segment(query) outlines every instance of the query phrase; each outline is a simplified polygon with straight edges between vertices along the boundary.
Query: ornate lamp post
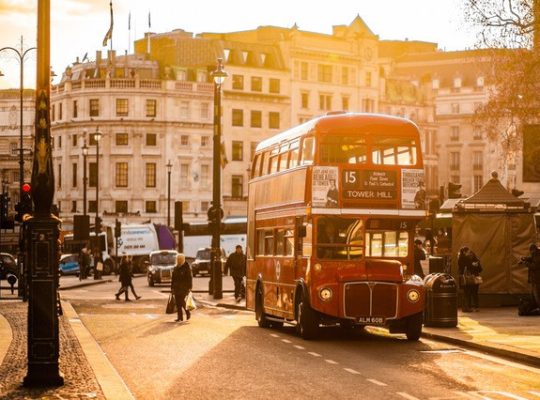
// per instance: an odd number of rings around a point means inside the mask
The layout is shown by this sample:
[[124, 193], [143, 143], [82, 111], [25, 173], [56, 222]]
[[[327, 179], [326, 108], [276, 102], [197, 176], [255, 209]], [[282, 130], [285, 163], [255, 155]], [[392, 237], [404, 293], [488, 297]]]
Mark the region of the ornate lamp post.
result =
[[95, 225], [96, 243], [99, 247], [99, 242], [98, 237], [100, 230], [100, 222], [98, 214], [99, 214], [99, 143], [102, 137], [102, 133], [99, 130], [98, 126], [94, 135], [94, 139], [96, 143], [96, 194]]
[[212, 228], [212, 244], [211, 265], [212, 269], [213, 293], [214, 299], [222, 299], [222, 278], [221, 255], [220, 236], [221, 220], [223, 216], [223, 212], [220, 201], [221, 197], [221, 119], [222, 112], [221, 107], [221, 90], [223, 82], [228, 75], [224, 70], [221, 57], [217, 59], [217, 68], [212, 74], [214, 81], [214, 124], [213, 147], [213, 197], [212, 206], [208, 212], [209, 221]]
[[168, 164], [166, 164], [168, 176], [168, 180], [167, 199], [167, 227], [171, 227], [170, 220], [170, 210], [171, 190], [171, 173], [173, 165], [169, 159]]
[[[22, 187], [24, 183], [24, 164], [23, 147], [24, 149], [23, 140], [23, 101], [24, 79], [24, 62], [26, 57], [31, 50], [36, 50], [36, 47], [31, 47], [23, 51], [23, 38], [21, 35], [21, 46], [20, 50], [12, 47], [4, 47], [0, 49], [0, 53], [5, 50], [10, 50], [17, 55], [19, 63], [20, 69], [20, 85], [19, 89], [20, 105], [20, 116], [19, 139], [19, 199], [22, 199]], [[3, 75], [0, 71], [0, 76], [4, 76]]]
[[86, 216], [87, 214], [87, 157], [89, 148], [88, 147], [85, 138], [84, 143], [84, 144], [82, 148], [83, 160], [83, 215]]

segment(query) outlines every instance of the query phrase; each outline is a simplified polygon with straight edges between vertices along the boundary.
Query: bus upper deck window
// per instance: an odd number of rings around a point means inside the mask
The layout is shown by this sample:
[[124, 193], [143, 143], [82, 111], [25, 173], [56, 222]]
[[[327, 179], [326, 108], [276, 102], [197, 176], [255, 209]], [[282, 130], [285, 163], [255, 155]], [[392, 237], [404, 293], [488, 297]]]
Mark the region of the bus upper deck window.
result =
[[261, 170], [260, 175], [263, 176], [267, 175], [268, 174], [269, 158], [269, 152], [267, 151], [263, 153], [261, 157]]
[[367, 146], [366, 146], [364, 137], [344, 136], [328, 136], [321, 139], [320, 152], [321, 162], [328, 163], [364, 164], [367, 160]]
[[297, 139], [290, 144], [289, 157], [289, 168], [294, 168], [298, 165], [299, 147], [299, 143]]
[[256, 154], [254, 158], [251, 169], [251, 177], [252, 179], [257, 177], [259, 176], [261, 156], [260, 154]]
[[313, 164], [314, 154], [314, 146], [315, 142], [313, 137], [305, 137], [302, 142], [301, 165], [309, 165]]
[[415, 139], [409, 138], [376, 138], [372, 146], [372, 161], [374, 164], [387, 165], [415, 165], [417, 161], [417, 152]]
[[288, 166], [288, 154], [289, 144], [287, 143], [288, 144], [281, 145], [280, 149], [279, 164], [279, 171], [283, 171], [287, 170]]
[[279, 149], [280, 148], [276, 147], [271, 151], [270, 155], [270, 159], [269, 164], [270, 162], [269, 173], [271, 174], [277, 172], [279, 164], [278, 165], [279, 157]]

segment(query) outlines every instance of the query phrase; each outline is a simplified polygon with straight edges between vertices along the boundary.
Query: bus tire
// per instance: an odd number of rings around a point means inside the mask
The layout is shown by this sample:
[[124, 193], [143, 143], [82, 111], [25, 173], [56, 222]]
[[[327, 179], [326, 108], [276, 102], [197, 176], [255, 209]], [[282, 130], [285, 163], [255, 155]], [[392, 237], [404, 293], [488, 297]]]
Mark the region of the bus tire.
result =
[[417, 313], [407, 318], [406, 327], [406, 332], [407, 340], [412, 341], [417, 341], [421, 337], [423, 320], [423, 313]]
[[256, 293], [255, 310], [255, 314], [258, 325], [263, 328], [268, 328], [271, 326], [270, 322], [266, 317], [264, 310], [263, 294], [262, 289], [262, 284], [258, 284], [257, 287]]
[[314, 339], [318, 336], [319, 330], [319, 319], [317, 313], [310, 306], [305, 300], [302, 296], [297, 303], [297, 324], [296, 326], [298, 335], [305, 340], [310, 340]]

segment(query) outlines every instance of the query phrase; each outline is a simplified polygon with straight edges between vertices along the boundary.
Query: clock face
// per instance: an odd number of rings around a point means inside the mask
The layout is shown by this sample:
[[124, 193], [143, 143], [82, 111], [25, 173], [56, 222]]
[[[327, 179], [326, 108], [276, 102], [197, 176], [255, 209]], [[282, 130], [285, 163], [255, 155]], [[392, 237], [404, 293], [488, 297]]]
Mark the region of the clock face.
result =
[[373, 51], [371, 47], [366, 47], [364, 53], [365, 59], [369, 61], [373, 58]]

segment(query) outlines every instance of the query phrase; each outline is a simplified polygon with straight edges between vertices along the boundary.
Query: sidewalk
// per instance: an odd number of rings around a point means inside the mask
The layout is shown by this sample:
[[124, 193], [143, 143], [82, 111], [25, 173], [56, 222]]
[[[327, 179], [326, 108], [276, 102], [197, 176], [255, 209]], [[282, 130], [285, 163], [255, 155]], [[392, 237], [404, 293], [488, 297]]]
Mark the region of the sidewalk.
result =
[[[458, 312], [458, 327], [451, 328], [423, 327], [423, 337], [466, 347], [528, 364], [540, 368], [540, 316], [521, 317], [517, 315], [517, 307], [500, 307], [498, 308], [486, 308], [474, 313], [464, 313]], [[246, 310], [244, 300], [236, 304], [233, 294], [223, 293], [223, 299], [215, 300], [209, 294], [196, 294], [195, 299], [206, 305], [242, 310]]]

